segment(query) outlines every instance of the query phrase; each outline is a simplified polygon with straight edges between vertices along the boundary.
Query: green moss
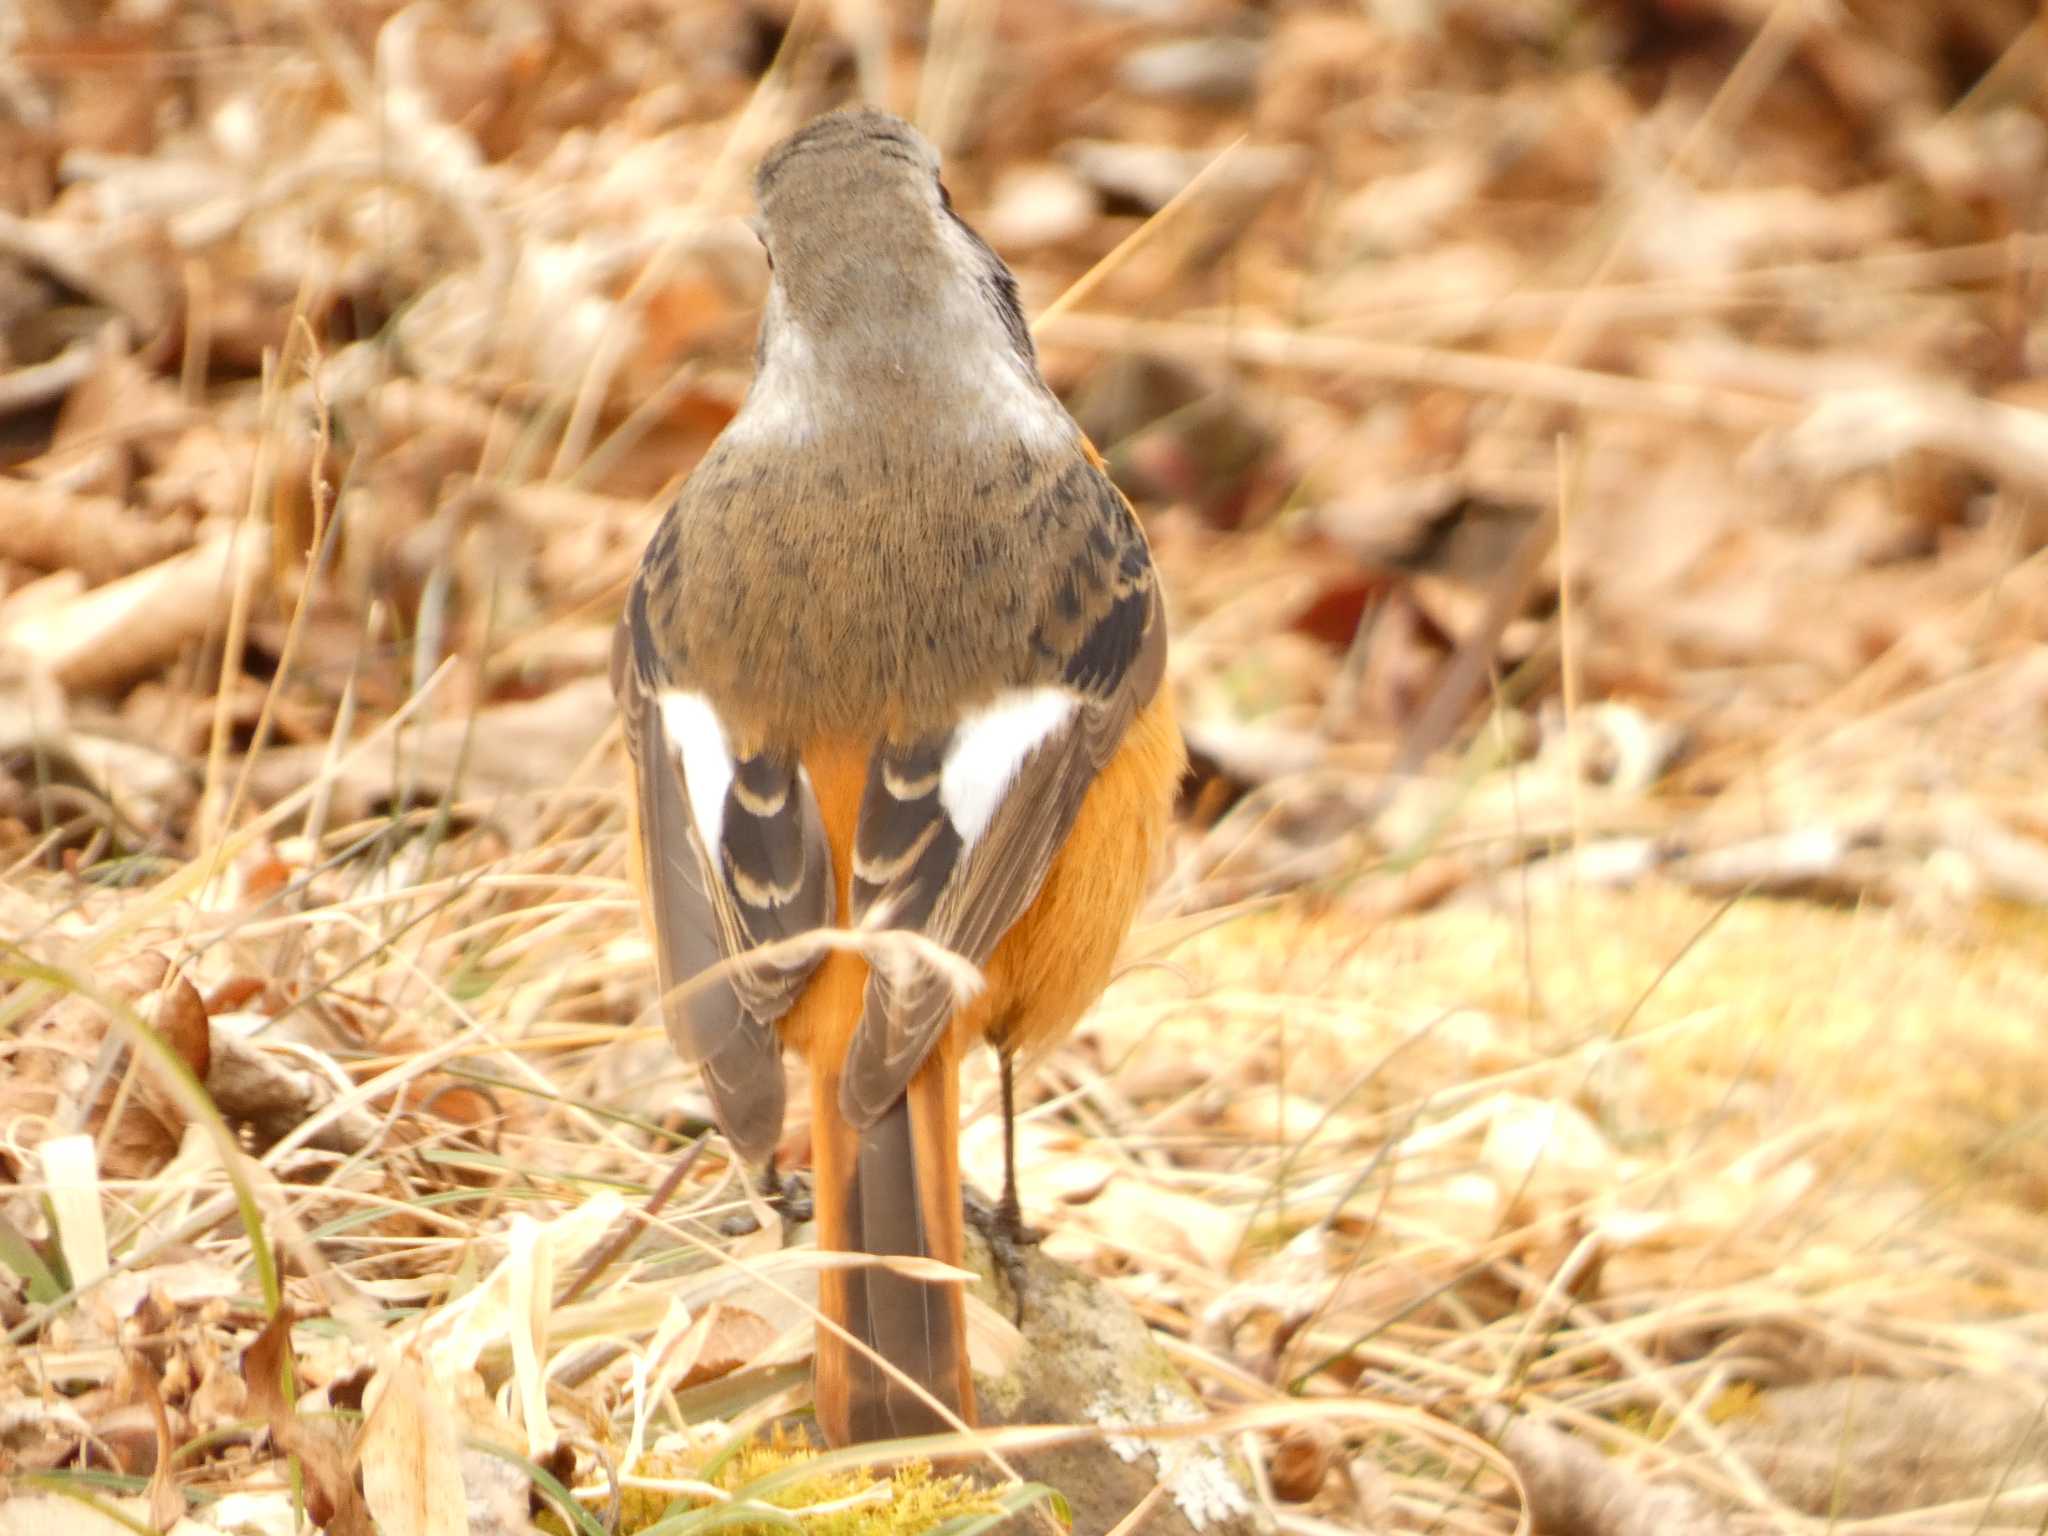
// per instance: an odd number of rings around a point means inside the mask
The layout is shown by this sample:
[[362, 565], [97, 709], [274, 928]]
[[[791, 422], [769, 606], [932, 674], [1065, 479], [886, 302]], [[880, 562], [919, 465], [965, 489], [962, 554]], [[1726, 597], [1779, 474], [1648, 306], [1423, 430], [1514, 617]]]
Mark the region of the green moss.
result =
[[1727, 1386], [1706, 1406], [1705, 1415], [1710, 1424], [1720, 1425], [1757, 1418], [1763, 1413], [1765, 1400], [1762, 1388], [1753, 1382], [1737, 1381]]
[[[804, 1536], [910, 1536], [959, 1517], [998, 1514], [1004, 1507], [993, 1495], [961, 1477], [941, 1476], [926, 1462], [903, 1462], [885, 1476], [866, 1468], [826, 1471], [810, 1477], [790, 1476], [792, 1469], [818, 1457], [801, 1437], [777, 1430], [767, 1439], [750, 1440], [719, 1461], [707, 1477], [707, 1460], [675, 1454], [645, 1456], [636, 1471], [649, 1478], [706, 1480], [733, 1493], [777, 1508], [795, 1510], [851, 1499], [883, 1484], [892, 1488], [888, 1499], [829, 1513], [804, 1515], [802, 1522]], [[711, 1509], [707, 1501], [631, 1487], [623, 1494], [617, 1529], [624, 1536], [649, 1529], [668, 1518]], [[720, 1536], [786, 1536], [791, 1526], [781, 1520], [741, 1520], [718, 1525]], [[553, 1536], [571, 1536], [570, 1528], [555, 1511], [547, 1511], [535, 1523]], [[772, 1477], [776, 1486], [757, 1497], [747, 1490]], [[585, 1504], [600, 1519], [606, 1513], [603, 1499]]]

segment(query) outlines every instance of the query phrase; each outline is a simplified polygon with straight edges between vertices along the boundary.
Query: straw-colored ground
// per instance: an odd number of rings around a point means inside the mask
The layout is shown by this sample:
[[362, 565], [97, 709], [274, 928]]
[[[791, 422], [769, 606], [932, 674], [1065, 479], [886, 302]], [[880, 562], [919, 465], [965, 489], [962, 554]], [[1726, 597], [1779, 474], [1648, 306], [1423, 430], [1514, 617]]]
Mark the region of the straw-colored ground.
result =
[[[2048, 1520], [2048, 1020], [2048, 21], [2026, 0], [1408, 0], [963, 0], [934, 8], [740, 1], [75, 7], [27, 0], [0, 23], [0, 1220], [0, 1531], [492, 1532], [711, 1529], [739, 1498], [780, 1498], [808, 1530], [971, 1529], [1034, 1497], [869, 1485], [731, 1444], [805, 1400], [810, 1256], [729, 1232], [749, 1197], [654, 1021], [649, 956], [625, 873], [619, 749], [604, 672], [611, 622], [655, 508], [734, 409], [765, 275], [740, 215], [753, 159], [808, 114], [863, 96], [913, 115], [945, 148], [955, 202], [1017, 266], [1048, 370], [1144, 514], [1174, 604], [1174, 677], [1195, 758], [1172, 861], [1117, 986], [1032, 1079], [1020, 1132], [1026, 1200], [1054, 1255], [1110, 1280], [1159, 1331], [1256, 1473], [1255, 1498], [1286, 1531], [2040, 1532]], [[968, 1172], [997, 1179], [991, 1073], [974, 1067]]]

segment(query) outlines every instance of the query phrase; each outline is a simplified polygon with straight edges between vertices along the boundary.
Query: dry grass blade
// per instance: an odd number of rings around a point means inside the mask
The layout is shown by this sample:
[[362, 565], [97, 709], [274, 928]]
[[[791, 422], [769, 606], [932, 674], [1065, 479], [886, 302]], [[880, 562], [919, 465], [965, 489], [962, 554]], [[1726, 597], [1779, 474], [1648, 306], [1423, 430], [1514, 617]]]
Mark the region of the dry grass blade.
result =
[[1267, 326], [1214, 324], [1197, 321], [1135, 321], [1106, 315], [1069, 313], [1043, 326], [1046, 341], [1114, 354], [1136, 352], [1192, 361], [1222, 358], [1242, 364], [1526, 398], [1588, 411], [1650, 417], [1752, 433], [1796, 420], [1795, 408], [1754, 395], [1625, 377], [1549, 363], [1323, 335]]
[[1245, 142], [1242, 136], [1227, 145], [1181, 189], [1112, 250], [1071, 285], [1032, 321], [1033, 332], [1043, 333], [1055, 329], [1063, 317], [1074, 310], [1105, 281], [1124, 266], [1187, 208], [1194, 207], [1214, 177], [1227, 167], [1231, 158]]

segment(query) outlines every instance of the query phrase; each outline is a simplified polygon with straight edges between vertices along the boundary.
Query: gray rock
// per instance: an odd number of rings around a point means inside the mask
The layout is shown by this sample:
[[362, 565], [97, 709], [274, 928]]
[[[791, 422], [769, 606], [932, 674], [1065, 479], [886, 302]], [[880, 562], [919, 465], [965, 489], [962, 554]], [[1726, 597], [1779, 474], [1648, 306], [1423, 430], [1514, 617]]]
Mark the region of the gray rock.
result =
[[[1004, 1375], [976, 1379], [983, 1425], [1083, 1423], [1100, 1427], [1102, 1437], [1009, 1457], [1023, 1476], [1058, 1489], [1071, 1506], [1074, 1536], [1097, 1536], [1112, 1529], [1162, 1481], [1167, 1490], [1142, 1525], [1148, 1536], [1250, 1536], [1272, 1530], [1240, 1458], [1218, 1439], [1145, 1439], [1116, 1432], [1133, 1425], [1198, 1421], [1207, 1411], [1134, 1310], [1105, 1284], [1036, 1250], [1023, 1254], [1026, 1299], [1023, 1346]], [[970, 1264], [984, 1276], [976, 1291], [1003, 1316], [1013, 1315], [1007, 1286], [990, 1277], [986, 1251], [970, 1231]]]

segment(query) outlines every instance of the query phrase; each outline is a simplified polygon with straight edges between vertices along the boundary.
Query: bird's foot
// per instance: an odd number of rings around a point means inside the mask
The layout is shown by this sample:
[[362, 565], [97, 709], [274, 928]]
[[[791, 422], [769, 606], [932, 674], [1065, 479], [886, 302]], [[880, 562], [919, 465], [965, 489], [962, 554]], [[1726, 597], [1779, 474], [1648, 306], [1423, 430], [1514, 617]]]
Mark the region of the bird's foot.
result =
[[[786, 1232], [811, 1220], [814, 1212], [810, 1180], [802, 1174], [782, 1174], [771, 1163], [761, 1178], [760, 1193], [765, 1201], [781, 1218]], [[759, 1230], [760, 1224], [751, 1210], [742, 1210], [725, 1219], [720, 1225], [720, 1232], [727, 1237], [743, 1237]]]
[[1020, 1328], [1024, 1321], [1027, 1284], [1024, 1251], [1043, 1242], [1044, 1232], [1023, 1222], [1019, 1205], [1012, 1197], [993, 1203], [969, 1188], [963, 1201], [967, 1221], [982, 1235], [990, 1250], [992, 1260], [1010, 1291], [1013, 1305], [1013, 1320]]
[[763, 1185], [762, 1193], [769, 1203], [781, 1216], [786, 1228], [799, 1226], [812, 1220], [815, 1212], [810, 1178], [797, 1172], [781, 1176], [771, 1165]]

